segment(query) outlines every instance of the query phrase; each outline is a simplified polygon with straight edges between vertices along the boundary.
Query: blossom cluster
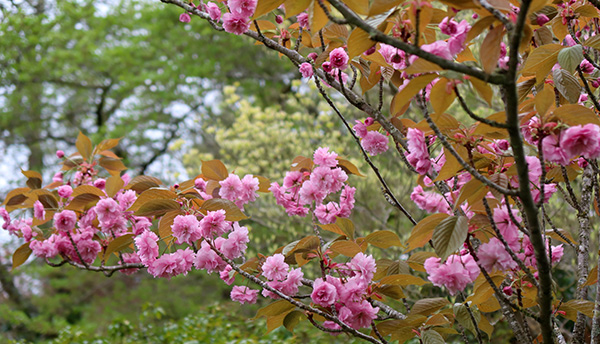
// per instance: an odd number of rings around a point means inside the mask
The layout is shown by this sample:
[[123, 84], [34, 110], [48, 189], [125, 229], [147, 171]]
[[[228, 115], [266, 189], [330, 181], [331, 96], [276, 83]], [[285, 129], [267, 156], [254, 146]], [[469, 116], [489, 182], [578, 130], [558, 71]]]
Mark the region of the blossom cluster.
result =
[[[306, 216], [312, 208], [316, 217], [323, 225], [335, 222], [336, 217], [348, 217], [353, 209], [355, 201], [354, 196], [356, 189], [346, 184], [348, 177], [345, 171], [338, 166], [337, 153], [329, 152], [329, 148], [320, 148], [315, 151], [313, 159], [316, 166], [311, 171], [290, 171], [286, 173], [282, 186], [275, 182], [271, 184], [270, 190], [276, 198], [278, 204], [284, 207], [289, 216]], [[339, 202], [331, 201], [325, 203], [327, 196], [341, 191]]]
[[375, 130], [369, 130], [369, 127], [374, 124], [374, 118], [369, 117], [363, 122], [357, 120], [355, 125], [354, 125], [353, 129], [356, 134], [361, 140], [361, 146], [370, 154], [374, 156], [385, 152], [389, 149], [388, 144], [389, 140], [386, 136]]

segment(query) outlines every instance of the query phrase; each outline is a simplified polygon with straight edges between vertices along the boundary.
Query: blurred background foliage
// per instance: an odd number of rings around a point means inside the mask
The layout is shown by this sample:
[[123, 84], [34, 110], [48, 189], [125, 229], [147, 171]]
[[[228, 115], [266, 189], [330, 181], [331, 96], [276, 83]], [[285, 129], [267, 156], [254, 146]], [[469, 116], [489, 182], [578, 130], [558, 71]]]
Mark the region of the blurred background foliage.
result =
[[[343, 124], [320, 97], [313, 84], [300, 81], [300, 75], [290, 63], [243, 38], [215, 32], [204, 21], [194, 20], [188, 24], [178, 23], [178, 9], [148, 0], [0, 0], [0, 152], [5, 158], [0, 164], [0, 195], [24, 180], [14, 172], [19, 168], [42, 170], [47, 178], [57, 171], [54, 153], [59, 148], [71, 153], [79, 129], [96, 141], [106, 138], [123, 137], [116, 154], [123, 156], [132, 176], [145, 173], [157, 176], [170, 184], [199, 174], [202, 160], [221, 159], [231, 172], [260, 175], [280, 183], [295, 156], [310, 156], [318, 146], [327, 146], [356, 165], [366, 177], [350, 176], [350, 185], [357, 187], [356, 204], [352, 217], [359, 235], [382, 229], [392, 230], [406, 240], [412, 225], [385, 200], [378, 183]], [[0, 342], [93, 343], [272, 343], [355, 342], [347, 336], [334, 337], [317, 331], [305, 321], [299, 324], [293, 334], [282, 328], [267, 334], [264, 320], [249, 320], [261, 305], [243, 306], [229, 301], [229, 288], [216, 276], [193, 271], [190, 275], [169, 280], [155, 279], [143, 271], [131, 276], [116, 274], [111, 277], [66, 267], [51, 268], [35, 260], [10, 273], [10, 254], [19, 244], [0, 235]], [[268, 194], [264, 194], [245, 210], [252, 217], [244, 223], [251, 231], [250, 255], [272, 252], [276, 248], [311, 234], [311, 219], [289, 218]], [[385, 179], [405, 207], [419, 220], [425, 214], [408, 199], [417, 178], [406, 169], [391, 146], [390, 152], [373, 158]], [[439, 288], [406, 289], [409, 300], [443, 295]], [[491, 110], [466, 89], [463, 94], [476, 113], [487, 114]], [[332, 96], [350, 124], [364, 116]], [[379, 258], [402, 259], [402, 249], [381, 251], [370, 251]], [[507, 329], [496, 328], [496, 343], [506, 343]], [[574, 282], [573, 274], [567, 271], [560, 276], [564, 286]], [[465, 118], [456, 103], [447, 112]], [[573, 217], [555, 219], [566, 229]], [[556, 201], [551, 211], [564, 210], [565, 203]], [[409, 110], [407, 116], [419, 121], [420, 117]], [[376, 87], [367, 97], [378, 99]]]

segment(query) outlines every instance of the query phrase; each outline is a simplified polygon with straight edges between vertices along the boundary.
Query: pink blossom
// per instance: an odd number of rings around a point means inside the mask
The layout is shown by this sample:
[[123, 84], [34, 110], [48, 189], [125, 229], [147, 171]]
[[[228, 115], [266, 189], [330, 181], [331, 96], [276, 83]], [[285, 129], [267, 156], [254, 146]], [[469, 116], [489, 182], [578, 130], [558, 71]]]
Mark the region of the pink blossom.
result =
[[358, 272], [360, 276], [369, 281], [373, 278], [373, 275], [376, 269], [376, 265], [375, 260], [371, 255], [366, 255], [360, 251], [354, 256], [349, 265], [352, 269]]
[[328, 167], [332, 168], [337, 166], [337, 159], [338, 155], [334, 152], [329, 152], [329, 147], [319, 147], [315, 152], [313, 157], [314, 163], [321, 166]]
[[564, 251], [563, 244], [559, 244], [561, 245], [551, 247], [551, 263], [554, 264], [558, 263], [562, 257], [564, 253]]
[[454, 19], [454, 18], [449, 17], [445, 17], [442, 21], [438, 26], [443, 34], [449, 35], [453, 35], [457, 33], [458, 25], [458, 24]]
[[123, 212], [130, 208], [137, 199], [136, 191], [132, 190], [127, 190], [123, 192], [118, 194], [117, 195], [117, 201], [119, 202], [120, 208]]
[[538, 13], [536, 16], [536, 21], [537, 25], [542, 26], [551, 20], [546, 16], [546, 15], [542, 13]]
[[421, 209], [431, 213], [449, 212], [450, 208], [442, 195], [433, 191], [426, 191], [418, 184], [413, 190], [410, 196], [411, 200]]
[[220, 197], [234, 202], [236, 201], [241, 190], [243, 186], [239, 176], [234, 174], [230, 174], [227, 178], [219, 182], [221, 186], [219, 193]]
[[57, 158], [62, 159], [65, 155], [64, 151], [60, 150], [57, 150], [56, 153]]
[[226, 220], [226, 214], [224, 210], [220, 209], [215, 211], [208, 211], [206, 216], [201, 220], [199, 224], [201, 235], [205, 238], [212, 238], [223, 234], [230, 228], [230, 224]]
[[2, 218], [4, 222], [2, 226], [3, 229], [7, 229], [11, 222], [11, 220], [8, 211], [4, 208], [0, 208], [0, 215]]
[[292, 296], [298, 292], [298, 288], [302, 283], [302, 278], [305, 276], [300, 268], [296, 268], [289, 271], [286, 279], [282, 282], [280, 291], [281, 290], [284, 294]]
[[41, 220], [44, 220], [46, 213], [43, 205], [39, 200], [34, 203], [34, 217]]
[[54, 174], [53, 178], [53, 182], [57, 182], [62, 183], [63, 181], [63, 176], [62, 172], [58, 172]]
[[519, 236], [518, 227], [513, 222], [509, 213], [510, 210], [515, 218], [519, 223], [521, 219], [518, 215], [513, 209], [509, 209], [505, 206], [494, 208], [493, 219], [500, 233], [509, 246], [513, 251], [517, 251], [519, 248]]
[[232, 14], [234, 14], [245, 17], [250, 17], [253, 15], [257, 5], [257, 0], [228, 0], [228, 5]]
[[300, 72], [304, 78], [309, 78], [313, 76], [313, 69], [311, 64], [306, 62], [300, 64], [299, 69]]
[[337, 68], [341, 70], [344, 70], [347, 66], [349, 59], [348, 55], [344, 49], [344, 48], [339, 47], [341, 48], [336, 48], [331, 51], [329, 55], [329, 59], [331, 64], [333, 68]]
[[29, 246], [35, 256], [46, 259], [54, 257], [59, 253], [55, 243], [57, 236], [56, 234], [52, 234], [48, 239], [44, 240], [35, 240], [30, 242]]
[[386, 152], [388, 149], [388, 138], [384, 135], [376, 131], [368, 131], [361, 142], [362, 147], [370, 154], [374, 156]]
[[159, 253], [158, 240], [158, 236], [154, 232], [150, 231], [146, 231], [139, 236], [134, 239], [134, 241], [138, 251], [137, 253], [141, 260], [144, 265], [148, 266], [155, 260]]
[[241, 35], [248, 31], [250, 27], [250, 22], [248, 17], [238, 15], [230, 13], [225, 13], [223, 16], [223, 27], [226, 32], [232, 33], [237, 35]]
[[[129, 264], [137, 264], [141, 263], [141, 260], [137, 254], [133, 253], [123, 253], [122, 255], [124, 263]], [[140, 269], [136, 268], [128, 268], [130, 269], [126, 269], [118, 270], [122, 273], [126, 275], [131, 275], [135, 273]]]
[[337, 298], [337, 290], [335, 286], [325, 281], [321, 278], [317, 278], [314, 282], [313, 286], [313, 290], [311, 294], [311, 298], [314, 303], [319, 305], [323, 307], [328, 307], [334, 304]]
[[370, 327], [372, 322], [376, 317], [379, 311], [379, 307], [374, 308], [368, 301], [364, 300], [363, 301], [354, 303], [347, 304], [339, 310], [339, 319], [346, 324], [355, 329], [368, 328]]
[[355, 125], [354, 125], [353, 129], [359, 138], [364, 138], [367, 134], [368, 130], [367, 129], [367, 125], [357, 120]]
[[70, 210], [63, 210], [63, 211], [55, 214], [53, 218], [54, 220], [54, 224], [57, 230], [62, 231], [70, 231], [74, 229], [77, 221], [77, 216], [75, 212]]
[[468, 31], [472, 28], [471, 27], [466, 20], [463, 20], [455, 26], [454, 31], [451, 36], [448, 40], [448, 49], [450, 54], [454, 56], [461, 52], [464, 48], [464, 43], [466, 39]]
[[[420, 48], [423, 50], [448, 60], [452, 60], [453, 56], [450, 52], [449, 47], [447, 42], [443, 41], [436, 41], [436, 42], [429, 44], [422, 45]], [[414, 55], [410, 58], [416, 60]], [[412, 60], [411, 63], [415, 63]]]
[[347, 282], [339, 285], [338, 288], [338, 294], [342, 303], [347, 304], [354, 302], [360, 301], [366, 293], [368, 282], [361, 276], [356, 276], [347, 280]]
[[322, 186], [315, 182], [307, 181], [302, 186], [299, 192], [300, 200], [300, 204], [305, 205], [311, 204], [312, 202], [321, 203], [327, 195], [327, 191], [322, 188]]
[[356, 188], [348, 186], [345, 186], [341, 193], [340, 200], [340, 208], [339, 212], [337, 216], [342, 217], [349, 217], [354, 206], [355, 200], [354, 196], [356, 191]]
[[496, 238], [491, 238], [489, 242], [480, 245], [477, 255], [480, 263], [486, 271], [491, 272], [496, 270], [503, 271], [511, 270], [517, 268], [517, 264], [511, 257], [500, 240]]
[[194, 262], [194, 266], [198, 269], [206, 269], [210, 275], [213, 271], [219, 271], [225, 268], [226, 264], [212, 249], [206, 241], [202, 241], [201, 246], [196, 255], [196, 258]]
[[339, 213], [339, 206], [334, 202], [329, 202], [327, 205], [323, 204], [318, 205], [315, 209], [314, 213], [318, 220], [322, 224], [330, 224], [336, 222], [336, 217]]
[[233, 270], [231, 266], [229, 265], [227, 265], [224, 269], [220, 271], [219, 276], [227, 285], [231, 285], [235, 280], [235, 275], [232, 273], [231, 273]]
[[246, 251], [247, 247], [247, 243], [249, 242], [248, 231], [247, 227], [240, 227], [237, 222], [233, 224], [234, 230], [228, 235], [228, 239], [224, 241], [221, 245], [219, 249], [226, 257], [230, 259], [234, 259], [239, 257]]
[[441, 259], [436, 257], [431, 257], [424, 261], [424, 265], [430, 281], [435, 285], [440, 287], [445, 286], [452, 296], [458, 292], [464, 290], [467, 284], [471, 283], [476, 279], [480, 272], [477, 265], [471, 256], [467, 254], [463, 256], [450, 255], [445, 263], [441, 264]]
[[600, 128], [594, 124], [587, 124], [585, 125], [572, 126], [561, 133], [560, 146], [565, 152], [568, 158], [571, 159], [580, 155], [592, 159], [597, 158], [600, 154], [599, 146], [600, 138]]
[[101, 190], [105, 190], [104, 189], [106, 185], [106, 180], [101, 178], [95, 180], [93, 185], [97, 188]]
[[81, 263], [79, 256], [82, 258], [85, 263], [89, 264], [93, 263], [101, 249], [101, 245], [96, 241], [92, 239], [93, 235], [94, 235], [93, 231], [85, 231], [87, 232], [78, 233], [72, 236], [74, 241], [77, 248], [77, 251], [70, 253], [71, 259]]
[[242, 304], [254, 304], [257, 300], [258, 290], [254, 290], [249, 288], [245, 286], [234, 286], [231, 292], [230, 296], [232, 300], [238, 302]]
[[553, 135], [544, 137], [542, 144], [542, 148], [544, 159], [550, 162], [554, 162], [562, 165], [566, 165], [570, 162], [566, 152], [560, 147], [558, 139]]
[[297, 20], [301, 28], [308, 30], [309, 28], [309, 18], [307, 13], [305, 12], [303, 12], [297, 15]]
[[184, 250], [177, 250], [176, 252], [169, 254], [164, 254], [149, 265], [148, 272], [155, 277], [170, 279], [172, 277], [181, 274], [186, 275], [191, 268], [194, 258], [194, 253], [188, 247]]
[[212, 21], [219, 21], [221, 17], [221, 10], [218, 6], [218, 5], [212, 2], [208, 2], [206, 5], [206, 10], [208, 13]]
[[285, 257], [281, 254], [275, 254], [275, 255], [268, 257], [262, 266], [262, 275], [270, 280], [282, 280], [286, 279], [288, 272], [289, 268], [288, 264], [284, 262]]
[[202, 237], [202, 234], [199, 227], [199, 222], [195, 215], [179, 215], [174, 218], [173, 223], [171, 227], [173, 235], [177, 240], [176, 241], [177, 244], [181, 244], [185, 243], [190, 244], [198, 240]]
[[186, 11], [179, 16], [179, 21], [183, 23], [188, 23], [191, 21], [191, 17], [190, 16]]
[[72, 187], [68, 185], [65, 185], [58, 187], [57, 192], [60, 197], [65, 198], [69, 198], [71, 195], [73, 191]]
[[94, 208], [99, 220], [102, 224], [102, 222], [109, 223], [113, 221], [113, 219], [119, 216], [121, 212], [120, 208], [118, 204], [114, 199], [110, 198], [100, 199]]
[[427, 146], [423, 132], [418, 129], [412, 128], [408, 128], [407, 134], [409, 154], [406, 155], [408, 161], [416, 170], [420, 174], [424, 174], [428, 173], [431, 166], [431, 162], [427, 148]]
[[151, 227], [152, 223], [147, 217], [140, 217], [134, 216], [133, 218], [135, 222], [134, 223], [132, 227], [132, 231], [134, 235], [139, 235], [146, 231]]
[[252, 175], [246, 175], [241, 179], [242, 187], [241, 192], [238, 201], [244, 204], [255, 201], [258, 196], [257, 192], [259, 189], [259, 182], [258, 178], [257, 178]]

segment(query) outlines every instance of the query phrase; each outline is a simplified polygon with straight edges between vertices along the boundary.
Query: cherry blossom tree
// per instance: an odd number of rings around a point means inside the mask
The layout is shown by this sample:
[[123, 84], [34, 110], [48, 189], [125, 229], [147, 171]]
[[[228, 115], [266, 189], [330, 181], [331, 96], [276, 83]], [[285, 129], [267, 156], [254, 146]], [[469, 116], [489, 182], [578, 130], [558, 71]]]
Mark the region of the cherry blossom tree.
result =
[[[600, 105], [597, 100], [600, 2], [572, 0], [568, 2], [485, 0], [474, 1], [316, 0], [236, 0], [202, 3], [161, 0], [183, 10], [178, 21], [207, 20], [216, 31], [245, 36], [288, 59], [319, 92], [356, 142], [356, 147], [377, 178], [388, 202], [414, 225], [409, 234], [355, 227], [351, 219], [355, 201], [354, 179], [362, 175], [353, 164], [326, 147], [315, 147], [314, 154], [294, 158], [280, 183], [260, 176], [232, 174], [220, 160], [205, 161], [196, 177], [168, 187], [152, 176], [129, 177], [120, 159], [111, 150], [119, 140], [105, 140], [95, 146], [81, 133], [73, 153], [56, 152], [64, 167], [48, 185], [37, 172], [23, 171], [28, 184], [7, 194], [2, 213], [5, 229], [26, 241], [14, 254], [13, 267], [21, 265], [32, 253], [54, 267], [66, 264], [108, 275], [145, 269], [158, 279], [187, 274], [192, 268], [215, 272], [232, 287], [231, 298], [241, 303], [254, 303], [259, 296], [275, 300], [258, 311], [271, 329], [281, 326], [291, 329], [303, 319], [324, 332], [346, 333], [372, 343], [403, 342], [417, 337], [422, 343], [442, 343], [453, 335], [481, 343], [492, 338], [495, 326], [509, 326], [517, 343], [573, 343], [600, 342], [600, 297], [597, 266], [592, 269], [591, 257], [596, 258], [592, 229], [599, 205]], [[244, 207], [259, 197], [273, 197], [288, 216], [306, 218], [306, 235], [281, 244], [278, 250], [248, 256], [250, 233], [242, 221], [249, 217]], [[398, 163], [418, 176], [411, 195], [396, 196], [377, 167], [377, 154], [395, 154]], [[411, 299], [412, 292], [434, 285], [448, 293], [445, 297]], [[568, 266], [576, 285], [560, 286], [553, 274], [561, 263]], [[365, 114], [352, 124], [339, 109], [337, 103], [346, 102]], [[404, 205], [409, 199], [430, 215], [420, 219], [409, 213]], [[575, 212], [577, 226], [562, 230], [555, 223]], [[465, 99], [467, 94], [488, 105], [486, 109], [476, 108]], [[389, 105], [384, 91], [389, 86], [394, 94]], [[461, 113], [447, 113], [454, 102]], [[33, 208], [33, 217], [23, 210]]]

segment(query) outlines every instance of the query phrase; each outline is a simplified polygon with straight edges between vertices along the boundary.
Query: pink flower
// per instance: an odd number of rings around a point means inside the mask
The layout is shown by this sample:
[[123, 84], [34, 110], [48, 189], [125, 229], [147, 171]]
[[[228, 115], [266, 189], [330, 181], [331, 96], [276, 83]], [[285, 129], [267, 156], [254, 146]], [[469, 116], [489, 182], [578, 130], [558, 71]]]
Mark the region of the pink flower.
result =
[[81, 262], [79, 254], [85, 263], [90, 264], [96, 259], [98, 253], [102, 250], [100, 244], [96, 241], [92, 239], [94, 232], [92, 231], [88, 231], [79, 233], [72, 236], [78, 251], [71, 251], [70, 253], [71, 259], [77, 262]]
[[[123, 253], [122, 255], [124, 263], [129, 264], [136, 264], [141, 263], [141, 260], [137, 254], [133, 253]], [[130, 269], [126, 269], [118, 270], [122, 273], [126, 275], [131, 275], [135, 273], [140, 269], [136, 268], [128, 268]]]
[[308, 30], [309, 28], [309, 20], [308, 15], [305, 11], [297, 15], [297, 20], [301, 28]]
[[43, 205], [39, 200], [34, 203], [34, 217], [41, 220], [44, 220], [46, 213]]
[[199, 224], [201, 235], [205, 238], [212, 238], [216, 236], [220, 236], [226, 232], [230, 227], [229, 223], [225, 220], [226, 214], [224, 210], [220, 209], [215, 211], [208, 211], [206, 216], [201, 220]]
[[63, 181], [63, 176], [62, 172], [56, 172], [58, 173], [54, 174], [53, 178], [53, 182], [57, 182], [62, 183]]
[[517, 251], [519, 248], [519, 236], [518, 227], [514, 224], [508, 211], [512, 212], [514, 218], [520, 223], [521, 219], [518, 215], [513, 209], [509, 209], [505, 206], [494, 208], [493, 219], [498, 229], [502, 236], [508, 244], [513, 251]]
[[559, 244], [561, 245], [551, 247], [551, 263], [554, 264], [558, 263], [562, 257], [564, 253], [564, 251], [563, 244]]
[[198, 269], [206, 269], [210, 275], [213, 271], [219, 271], [225, 268], [226, 264], [212, 249], [206, 241], [202, 241], [201, 246], [196, 255], [196, 258], [194, 262], [194, 266]]
[[346, 324], [355, 329], [368, 328], [370, 327], [372, 322], [376, 317], [379, 311], [379, 307], [374, 308], [368, 301], [364, 300], [360, 302], [351, 303], [347, 304], [339, 310], [339, 319]]
[[237, 15], [231, 13], [227, 13], [223, 15], [223, 27], [226, 32], [232, 33], [237, 35], [241, 35], [248, 31], [250, 27], [250, 22], [248, 17]]
[[284, 262], [285, 257], [281, 254], [275, 254], [275, 255], [268, 257], [262, 266], [262, 275], [270, 280], [278, 280], [280, 281], [286, 279], [288, 272], [289, 268], [288, 264]]
[[186, 11], [179, 16], [179, 21], [183, 23], [188, 23], [191, 21], [191, 17], [190, 16]]
[[454, 31], [451, 36], [448, 40], [448, 49], [450, 54], [454, 56], [461, 52], [464, 48], [464, 43], [466, 39], [468, 31], [472, 28], [471, 27], [466, 20], [463, 20], [455, 26]]
[[139, 217], [135, 216], [133, 217], [135, 221], [132, 228], [132, 231], [134, 235], [139, 235], [146, 231], [151, 227], [152, 223], [148, 218], [144, 217]]
[[219, 249], [226, 257], [230, 259], [234, 259], [239, 257], [246, 251], [247, 247], [247, 243], [249, 242], [248, 231], [247, 227], [240, 227], [237, 222], [233, 224], [234, 230], [230, 233], [227, 240], [223, 241]]
[[316, 182], [308, 181], [303, 183], [302, 187], [299, 192], [300, 200], [301, 205], [307, 205], [313, 203], [311, 202], [321, 203], [326, 196], [327, 196], [327, 192], [322, 188], [323, 187]]
[[444, 264], [441, 264], [441, 259], [436, 257], [431, 257], [424, 261], [424, 266], [431, 282], [435, 285], [440, 287], [445, 286], [449, 291], [451, 295], [455, 295], [459, 291], [463, 291], [467, 284], [472, 283], [477, 277], [480, 271], [477, 265], [471, 256], [467, 254], [463, 256], [451, 255]]
[[309, 78], [313, 76], [313, 69], [311, 64], [306, 62], [300, 64], [299, 69], [300, 72], [304, 78]]
[[232, 273], [230, 272], [233, 270], [231, 266], [229, 265], [227, 265], [219, 274], [220, 278], [228, 285], [231, 285], [235, 280], [235, 275]]
[[119, 216], [121, 212], [120, 208], [118, 204], [114, 199], [110, 198], [106, 198], [99, 201], [94, 208], [100, 222], [109, 223], [113, 221], [113, 219]]
[[451, 210], [450, 209], [448, 204], [442, 195], [433, 191], [426, 191], [418, 184], [413, 190], [410, 196], [411, 200], [421, 209], [426, 211], [430, 213], [445, 213]]
[[221, 10], [218, 6], [218, 5], [212, 2], [208, 2], [206, 5], [206, 10], [213, 21], [219, 21], [221, 17]]
[[193, 263], [195, 256], [194, 252], [188, 248], [184, 250], [180, 249], [173, 253], [169, 254], [165, 254], [152, 262], [148, 268], [148, 272], [155, 277], [171, 279], [171, 277], [182, 274], [185, 275], [189, 272]]
[[63, 198], [69, 198], [71, 195], [73, 191], [72, 187], [68, 185], [62, 185], [64, 186], [60, 186], [57, 190], [58, 195]]
[[337, 166], [337, 159], [338, 155], [334, 152], [329, 152], [329, 147], [319, 147], [315, 152], [313, 158], [315, 164], [320, 165], [326, 167], [330, 167], [332, 168]]
[[313, 290], [311, 294], [311, 298], [313, 302], [323, 307], [328, 307], [334, 304], [337, 298], [337, 290], [335, 286], [325, 281], [321, 278], [317, 278], [313, 285]]
[[234, 286], [231, 292], [230, 296], [232, 301], [236, 301], [242, 304], [254, 304], [257, 300], [258, 290], [254, 290], [244, 286]]
[[427, 144], [423, 132], [418, 129], [408, 128], [407, 134], [408, 144], [408, 149], [410, 153], [405, 156], [409, 162], [415, 169], [419, 174], [424, 174], [428, 173], [431, 166], [431, 162], [427, 148]]
[[456, 34], [458, 27], [458, 23], [453, 19], [455, 18], [445, 17], [442, 21], [438, 26], [443, 34], [450, 35]]
[[199, 227], [199, 222], [194, 215], [179, 215], [174, 218], [173, 224], [171, 227], [173, 235], [177, 240], [176, 241], [177, 244], [181, 244], [186, 243], [190, 244], [198, 240], [202, 237], [202, 234]]
[[359, 275], [363, 277], [366, 281], [370, 281], [373, 277], [373, 275], [376, 269], [376, 265], [375, 260], [370, 254], [368, 256], [361, 252], [358, 252], [353, 258], [349, 264], [351, 268], [359, 273]]
[[106, 184], [106, 180], [101, 178], [94, 181], [94, 186], [99, 189], [103, 190], [105, 188]]
[[477, 255], [480, 263], [486, 271], [491, 272], [495, 270], [504, 271], [511, 270], [517, 268], [517, 264], [511, 257], [500, 240], [496, 238], [491, 238], [489, 242], [480, 245]]
[[257, 5], [257, 0], [229, 0], [227, 3], [230, 9], [231, 13], [244, 17], [250, 17], [253, 15]]
[[561, 133], [560, 146], [565, 152], [569, 160], [580, 155], [592, 159], [597, 158], [600, 154], [599, 146], [600, 138], [600, 128], [594, 124], [588, 124], [584, 125], [572, 126]]
[[56, 153], [57, 158], [62, 159], [65, 155], [64, 151], [60, 150], [57, 150]]
[[367, 125], [357, 120], [355, 125], [354, 125], [353, 129], [358, 137], [360, 138], [364, 138], [367, 134], [368, 130], [367, 129]]
[[536, 21], [537, 25], [542, 26], [551, 20], [545, 15], [546, 14], [540, 13], [536, 15]]
[[314, 213], [317, 218], [321, 224], [330, 224], [335, 222], [336, 217], [339, 213], [339, 206], [334, 202], [329, 202], [327, 205], [323, 204], [318, 205], [315, 209]]
[[558, 139], [553, 135], [544, 137], [542, 144], [542, 148], [544, 159], [550, 162], [554, 162], [562, 165], [566, 165], [570, 162], [566, 152], [560, 147]]
[[341, 70], [344, 70], [347, 66], [349, 59], [348, 55], [344, 49], [340, 47], [332, 50], [329, 55], [329, 59], [331, 64], [333, 68], [337, 68]]
[[121, 193], [117, 194], [117, 200], [119, 203], [121, 211], [125, 211], [132, 206], [135, 201], [137, 200], [137, 196], [135, 191], [133, 190], [128, 190]]
[[55, 214], [53, 218], [54, 220], [54, 224], [57, 230], [62, 231], [70, 231], [74, 229], [77, 221], [77, 216], [75, 212], [70, 210], [64, 210], [61, 212]]
[[197, 178], [194, 182], [194, 187], [200, 191], [203, 192], [207, 191], [206, 190], [206, 186], [207, 184], [205, 180], [201, 178]]
[[356, 276], [347, 280], [347, 282], [338, 286], [338, 294], [342, 303], [347, 304], [354, 302], [360, 301], [366, 293], [368, 283], [365, 279], [360, 276]]
[[56, 234], [52, 234], [48, 239], [44, 240], [35, 240], [30, 242], [29, 246], [31, 249], [33, 254], [38, 257], [48, 259], [46, 258], [51, 258], [56, 256], [59, 252], [56, 246], [56, 242], [57, 236]]
[[388, 149], [388, 138], [384, 135], [376, 131], [368, 131], [361, 142], [362, 147], [370, 154], [374, 156], [386, 152]]
[[139, 236], [134, 239], [134, 241], [138, 251], [137, 253], [141, 260], [144, 265], [148, 266], [155, 260], [159, 253], [159, 248], [157, 243], [159, 238], [154, 232], [150, 231], [146, 231]]

